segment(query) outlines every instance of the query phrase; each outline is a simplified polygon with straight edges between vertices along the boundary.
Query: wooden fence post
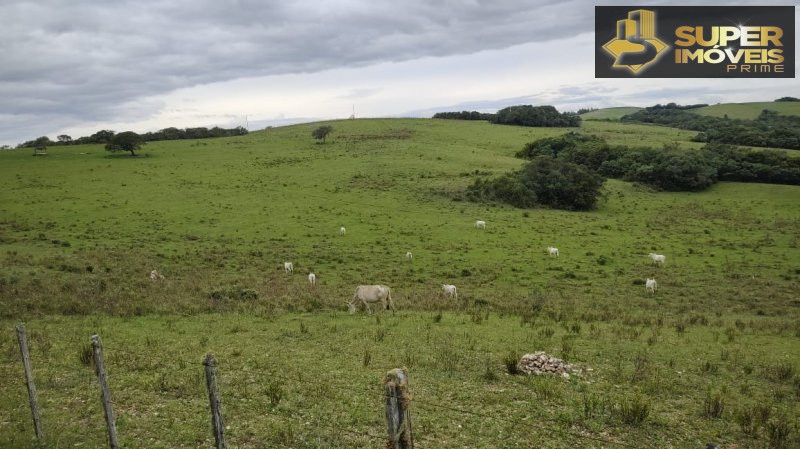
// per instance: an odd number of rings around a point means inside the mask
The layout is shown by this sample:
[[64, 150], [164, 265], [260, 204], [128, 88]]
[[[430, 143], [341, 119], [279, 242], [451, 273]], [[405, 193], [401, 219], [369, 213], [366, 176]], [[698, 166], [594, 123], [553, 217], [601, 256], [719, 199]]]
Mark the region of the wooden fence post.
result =
[[110, 389], [109, 390], [107, 375], [105, 370], [100, 339], [99, 335], [93, 335], [91, 339], [95, 369], [101, 389], [101, 397], [104, 409], [110, 449], [118, 449], [119, 447], [114, 415], [112, 405]]
[[387, 422], [388, 437], [387, 448], [396, 449], [413, 449], [414, 445], [409, 407], [410, 397], [408, 393], [408, 377], [406, 371], [398, 368], [388, 371], [384, 379], [384, 392], [386, 403], [385, 414]]
[[220, 400], [215, 377], [216, 375], [216, 361], [211, 353], [207, 353], [203, 363], [205, 370], [206, 381], [210, 404], [212, 425], [215, 441], [215, 449], [226, 449], [224, 438], [224, 426], [223, 419], [220, 408]]
[[26, 333], [24, 324], [18, 324], [16, 329], [24, 370], [29, 399], [35, 432], [37, 440], [43, 441], [44, 436], [41, 421], [40, 413], [38, 405], [37, 396], [29, 353]]

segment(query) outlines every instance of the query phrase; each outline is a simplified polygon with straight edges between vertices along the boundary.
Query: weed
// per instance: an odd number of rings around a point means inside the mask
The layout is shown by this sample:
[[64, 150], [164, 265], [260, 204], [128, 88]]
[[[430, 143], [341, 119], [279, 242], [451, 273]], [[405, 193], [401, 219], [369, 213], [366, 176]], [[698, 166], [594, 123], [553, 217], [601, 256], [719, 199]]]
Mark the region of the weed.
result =
[[503, 363], [509, 375], [517, 375], [522, 373], [520, 369], [518, 364], [520, 359], [520, 355], [514, 351], [509, 351], [503, 359]]
[[555, 330], [549, 327], [546, 327], [539, 330], [538, 334], [540, 337], [549, 339], [550, 338], [554, 335], [555, 331]]
[[709, 361], [705, 361], [701, 366], [701, 371], [704, 373], [713, 374], [717, 374], [719, 369], [718, 365], [713, 363]]
[[485, 381], [490, 383], [498, 380], [498, 376], [493, 368], [493, 364], [492, 364], [490, 359], [487, 359], [485, 363], [485, 368], [484, 372], [481, 377]]
[[277, 380], [271, 380], [267, 385], [265, 392], [270, 401], [270, 405], [274, 407], [278, 405], [284, 396], [284, 392], [283, 387], [281, 382]]
[[631, 382], [633, 383], [640, 382], [646, 379], [650, 372], [650, 362], [649, 358], [646, 353], [638, 353], [634, 360], [634, 371], [632, 375]]
[[791, 431], [790, 423], [786, 417], [781, 414], [768, 422], [765, 428], [769, 441], [770, 448], [781, 449], [788, 448], [789, 441], [789, 435]]
[[787, 361], [779, 361], [767, 366], [764, 371], [765, 377], [776, 382], [781, 382], [789, 380], [793, 377], [795, 369], [793, 365]]
[[362, 366], [365, 367], [365, 368], [369, 366], [371, 359], [371, 353], [369, 349], [370, 348], [365, 348], [364, 351], [362, 361]]
[[384, 339], [386, 334], [385, 328], [378, 328], [376, 331], [375, 336], [375, 340], [381, 343]]
[[753, 411], [751, 407], [744, 406], [736, 411], [734, 414], [734, 419], [737, 424], [742, 432], [748, 435], [754, 434], [757, 428], [757, 425], [755, 421], [755, 416]]
[[645, 422], [650, 413], [650, 405], [648, 400], [638, 393], [630, 396], [619, 401], [614, 408], [614, 414], [624, 423], [633, 426], [638, 426]]
[[443, 316], [442, 311], [438, 311], [433, 317], [433, 322], [436, 323], [440, 323], [442, 320]]
[[79, 348], [78, 353], [78, 359], [80, 363], [86, 366], [94, 366], [93, 351], [92, 344], [86, 343]]
[[724, 402], [722, 397], [719, 392], [708, 392], [704, 400], [703, 405], [703, 414], [706, 418], [715, 419], [721, 418], [724, 410]]
[[604, 414], [606, 402], [596, 395], [588, 393], [584, 393], [582, 398], [583, 412], [583, 417], [587, 419]]

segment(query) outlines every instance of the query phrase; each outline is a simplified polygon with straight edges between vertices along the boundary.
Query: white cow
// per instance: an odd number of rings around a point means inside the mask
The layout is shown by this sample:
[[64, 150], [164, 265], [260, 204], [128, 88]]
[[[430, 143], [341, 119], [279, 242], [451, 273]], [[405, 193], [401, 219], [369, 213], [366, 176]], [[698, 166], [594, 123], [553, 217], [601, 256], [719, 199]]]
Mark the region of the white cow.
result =
[[663, 265], [665, 261], [666, 257], [665, 255], [657, 254], [653, 253], [649, 253], [648, 256], [651, 258], [653, 265]]
[[413, 259], [413, 254], [409, 251], [408, 251], [405, 256], [409, 261], [412, 261]]
[[457, 289], [455, 285], [449, 284], [443, 284], [442, 287], [443, 292], [446, 297], [453, 297], [457, 300]]
[[316, 276], [314, 272], [308, 274], [308, 279], [311, 286], [315, 286], [316, 282]]
[[350, 314], [355, 313], [359, 302], [363, 304], [369, 313], [373, 313], [369, 305], [371, 303], [381, 303], [383, 309], [389, 310], [390, 308], [394, 313], [394, 308], [393, 301], [391, 297], [391, 292], [389, 287], [384, 285], [359, 285], [356, 289], [352, 299], [348, 304]]
[[552, 247], [547, 247], [547, 251], [549, 256], [554, 256], [558, 257], [559, 256], [559, 252], [558, 248]]
[[485, 229], [486, 225], [486, 222], [482, 220], [477, 220], [474, 225], [475, 228], [478, 229]]
[[293, 274], [293, 263], [291, 262], [284, 262], [284, 267], [285, 273], [292, 274]]
[[346, 228], [343, 226], [341, 226], [339, 232], [340, 235], [343, 236], [346, 234]]
[[150, 280], [156, 282], [154, 281], [163, 280], [164, 278], [164, 276], [160, 274], [157, 270], [152, 270], [149, 275]]
[[653, 278], [647, 278], [646, 280], [645, 287], [647, 292], [654, 294], [657, 288], [657, 283], [655, 279]]

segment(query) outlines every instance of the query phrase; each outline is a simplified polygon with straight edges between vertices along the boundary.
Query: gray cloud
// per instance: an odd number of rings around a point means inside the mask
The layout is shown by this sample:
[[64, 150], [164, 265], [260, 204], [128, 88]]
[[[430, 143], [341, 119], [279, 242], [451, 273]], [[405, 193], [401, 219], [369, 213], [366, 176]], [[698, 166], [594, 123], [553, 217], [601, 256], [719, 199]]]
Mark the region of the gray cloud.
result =
[[459, 54], [569, 36], [591, 27], [593, 8], [579, 2], [517, 1], [442, 1], [409, 0], [404, 2], [347, 0], [342, 2], [231, 0], [176, 0], [168, 2], [127, 1], [99, 2], [88, 0], [42, 0], [37, 2], [6, 0], [0, 6], [4, 27], [0, 40], [3, 63], [0, 67], [0, 114], [14, 116], [14, 129], [0, 128], [0, 140], [21, 135], [20, 123], [27, 129], [52, 130], [70, 123], [141, 118], [161, 107], [159, 103], [121, 105], [183, 87], [250, 76], [311, 72], [340, 67], [355, 67], [381, 62]]
[[[302, 0], [175, 0], [167, 1], [119, 0], [99, 2], [94, 0], [4, 0], [0, 5], [3, 32], [0, 36], [0, 142], [29, 138], [80, 123], [107, 121], [123, 122], [143, 119], [164, 106], [159, 100], [146, 100], [179, 88], [246, 77], [313, 72], [344, 67], [359, 67], [377, 63], [406, 61], [418, 58], [468, 54], [526, 43], [567, 38], [593, 29], [594, 2], [583, 0], [554, 1], [540, 0], [451, 0], [435, 1], [344, 0], [333, 2]], [[365, 95], [367, 90], [343, 95]]]

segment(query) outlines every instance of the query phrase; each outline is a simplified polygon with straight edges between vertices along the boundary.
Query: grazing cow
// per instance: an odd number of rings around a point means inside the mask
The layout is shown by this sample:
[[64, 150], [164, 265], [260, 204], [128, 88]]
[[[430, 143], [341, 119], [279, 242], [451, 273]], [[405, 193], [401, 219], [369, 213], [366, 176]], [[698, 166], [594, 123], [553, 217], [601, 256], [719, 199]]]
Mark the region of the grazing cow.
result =
[[285, 273], [292, 274], [293, 274], [293, 263], [291, 262], [284, 262], [284, 267]]
[[559, 252], [558, 248], [552, 247], [548, 247], [547, 250], [549, 256], [554, 256], [558, 257], [559, 256]]
[[165, 279], [164, 278], [164, 276], [160, 274], [157, 270], [152, 270], [149, 275], [151, 281], [156, 281]]
[[457, 289], [455, 285], [442, 284], [442, 288], [443, 292], [446, 297], [453, 297], [457, 300]]
[[486, 225], [486, 222], [482, 220], [477, 220], [474, 225], [475, 228], [478, 229], [485, 229]]
[[314, 272], [308, 274], [308, 279], [311, 286], [315, 286], [316, 282], [316, 276]]
[[413, 254], [409, 251], [408, 251], [405, 256], [409, 261], [412, 261], [413, 259]]
[[647, 292], [654, 294], [657, 288], [657, 283], [655, 279], [653, 278], [647, 278], [646, 280], [645, 287]]
[[343, 236], [346, 234], [346, 228], [343, 226], [341, 226], [339, 232], [340, 235]]
[[359, 285], [356, 289], [353, 298], [348, 304], [350, 314], [355, 313], [359, 302], [363, 304], [369, 313], [373, 313], [369, 305], [371, 303], [381, 303], [383, 309], [389, 310], [390, 308], [394, 314], [394, 308], [393, 301], [391, 297], [391, 292], [389, 287], [384, 285]]
[[649, 253], [648, 256], [651, 258], [653, 265], [663, 265], [665, 261], [666, 257], [665, 255], [657, 254], [653, 253]]

